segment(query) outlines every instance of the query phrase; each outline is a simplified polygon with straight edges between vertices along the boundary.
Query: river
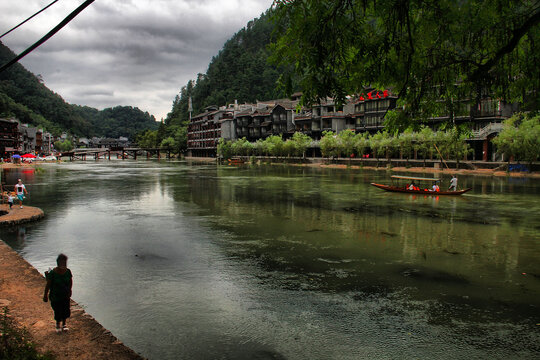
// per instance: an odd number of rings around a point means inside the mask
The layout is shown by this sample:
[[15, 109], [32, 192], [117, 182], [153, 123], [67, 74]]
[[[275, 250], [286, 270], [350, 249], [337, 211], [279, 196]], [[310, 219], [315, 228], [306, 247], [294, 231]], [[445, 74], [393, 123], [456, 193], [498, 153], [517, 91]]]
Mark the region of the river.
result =
[[474, 189], [461, 197], [430, 197], [391, 193], [369, 186], [369, 182], [389, 183], [390, 173], [380, 171], [308, 168], [291, 166], [221, 166], [181, 162], [132, 161], [86, 162], [43, 164], [37, 169], [4, 170], [3, 182], [11, 185], [21, 176], [30, 193], [25, 203], [42, 208], [47, 216], [39, 222], [15, 229], [0, 229], [0, 237], [41, 272], [53, 266], [59, 252], [67, 253], [74, 278], [73, 298], [125, 344], [149, 359], [535, 359], [540, 357], [540, 183], [538, 179], [459, 176], [459, 185]]

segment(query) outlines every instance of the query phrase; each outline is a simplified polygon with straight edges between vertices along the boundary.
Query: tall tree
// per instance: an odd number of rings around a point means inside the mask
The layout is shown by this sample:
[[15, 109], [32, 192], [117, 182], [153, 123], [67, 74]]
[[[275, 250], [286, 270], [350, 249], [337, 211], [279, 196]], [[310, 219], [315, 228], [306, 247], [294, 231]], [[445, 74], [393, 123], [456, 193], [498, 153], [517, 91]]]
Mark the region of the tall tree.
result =
[[299, 76], [305, 103], [312, 103], [328, 96], [343, 102], [347, 94], [360, 93], [364, 87], [393, 88], [404, 108], [394, 126], [402, 131], [410, 125], [410, 119], [429, 115], [429, 105], [442, 98], [446, 107], [446, 113], [452, 113], [453, 99], [472, 97], [472, 102], [477, 101], [487, 92], [493, 96], [510, 102], [519, 101], [534, 108], [539, 106], [540, 72], [540, 0], [479, 0], [457, 1], [393, 0], [383, 1], [361, 0], [277, 0], [274, 7], [279, 38], [273, 44], [273, 59], [278, 64], [294, 64], [294, 72], [286, 76]]

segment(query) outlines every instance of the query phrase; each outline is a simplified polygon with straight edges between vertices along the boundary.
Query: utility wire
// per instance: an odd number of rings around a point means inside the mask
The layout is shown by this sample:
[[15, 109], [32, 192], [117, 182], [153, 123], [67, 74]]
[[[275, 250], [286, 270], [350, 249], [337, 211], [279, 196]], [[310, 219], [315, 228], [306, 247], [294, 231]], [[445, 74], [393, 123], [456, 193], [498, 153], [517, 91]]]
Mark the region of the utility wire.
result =
[[29, 53], [42, 44], [46, 41], [62, 28], [66, 25], [74, 18], [88, 6], [96, 0], [87, 0], [76, 9], [70, 14], [59, 24], [43, 37], [38, 41], [31, 46], [16, 57], [1, 67], [0, 68], [0, 73], [12, 65], [17, 62]]
[[11, 32], [19, 27], [37, 15], [44, 11], [55, 3], [59, 1], [60, 0], [55, 0], [44, 8], [34, 14], [22, 22], [6, 32], [1, 35], [0, 34], [0, 39]]

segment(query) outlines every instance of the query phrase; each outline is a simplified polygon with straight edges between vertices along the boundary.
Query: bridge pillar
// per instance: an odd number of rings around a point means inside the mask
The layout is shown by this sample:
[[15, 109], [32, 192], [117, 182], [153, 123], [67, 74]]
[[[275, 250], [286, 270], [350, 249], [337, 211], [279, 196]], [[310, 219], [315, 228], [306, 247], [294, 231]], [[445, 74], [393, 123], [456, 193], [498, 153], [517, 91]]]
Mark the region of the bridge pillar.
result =
[[134, 160], [137, 160], [137, 150], [135, 150], [133, 156], [134, 156]]
[[108, 159], [110, 162], [111, 158], [111, 153], [109, 149], [107, 152], [108, 156]]

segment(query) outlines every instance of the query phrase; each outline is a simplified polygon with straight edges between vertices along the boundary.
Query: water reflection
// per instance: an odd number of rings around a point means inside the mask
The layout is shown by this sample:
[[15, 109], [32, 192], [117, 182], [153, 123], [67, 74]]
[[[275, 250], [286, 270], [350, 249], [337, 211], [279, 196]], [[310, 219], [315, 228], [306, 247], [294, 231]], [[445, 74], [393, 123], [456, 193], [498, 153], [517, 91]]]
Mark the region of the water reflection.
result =
[[513, 182], [498, 178], [460, 176], [460, 185], [474, 188], [470, 195], [458, 197], [437, 197], [387, 193], [368, 185], [372, 182], [388, 182], [389, 173], [295, 167], [217, 167], [205, 164], [126, 162], [51, 165], [25, 181], [32, 190], [31, 204], [45, 209], [46, 219], [25, 229], [25, 241], [18, 233], [1, 232], [1, 236], [40, 270], [48, 266], [60, 250], [68, 253], [77, 281], [74, 297], [95, 317], [129, 345], [149, 358], [314, 358], [440, 358], [533, 357], [540, 349], [537, 329], [540, 288], [539, 184], [536, 180]]

